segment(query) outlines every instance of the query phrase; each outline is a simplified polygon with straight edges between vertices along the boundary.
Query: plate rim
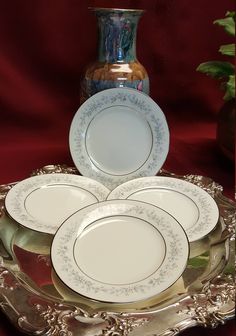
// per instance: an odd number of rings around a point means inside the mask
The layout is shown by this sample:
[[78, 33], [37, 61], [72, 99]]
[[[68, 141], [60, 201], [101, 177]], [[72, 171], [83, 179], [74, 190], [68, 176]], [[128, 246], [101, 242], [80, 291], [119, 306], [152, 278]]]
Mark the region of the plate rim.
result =
[[[73, 214], [69, 217], [65, 221], [57, 230], [52, 242], [50, 251], [52, 266], [53, 269], [59, 278], [64, 284], [66, 286], [75, 293], [94, 302], [98, 302], [119, 305], [145, 301], [150, 298], [160, 294], [164, 291], [171, 287], [175, 282], [179, 280], [183, 273], [186, 268], [190, 254], [190, 244], [187, 236], [185, 231], [179, 222], [170, 214], [166, 211], [154, 205], [145, 202], [132, 200], [122, 200], [118, 199], [116, 200], [108, 200], [90, 205], [89, 205]], [[63, 229], [63, 225], [72, 217], [77, 213], [81, 211], [86, 211], [87, 208], [104, 206], [102, 205], [112, 203], [117, 204], [117, 201], [126, 204], [133, 204], [140, 205], [144, 207], [148, 207], [153, 210], [156, 209], [160, 210], [177, 223], [184, 238], [185, 236], [186, 247], [185, 245], [186, 251], [186, 259], [184, 263], [183, 269], [179, 273], [178, 277], [166, 287], [162, 290], [151, 295], [143, 297], [142, 299], [127, 301], [117, 302], [98, 299], [93, 298], [89, 296], [82, 294], [77, 290], [68, 285], [61, 277], [58, 273], [56, 269], [54, 264], [53, 257], [54, 253], [52, 251], [54, 247], [57, 236], [58, 231]], [[167, 252], [167, 247], [165, 239], [164, 240]], [[159, 269], [165, 261], [162, 261], [161, 266], [157, 269]], [[167, 254], [165, 251], [165, 258]], [[162, 236], [162, 232], [160, 231], [160, 232]], [[141, 280], [137, 282], [142, 282]], [[83, 232], [83, 230], [80, 231]], [[152, 225], [154, 224], [149, 224]]]
[[[152, 309], [146, 306], [144, 311], [139, 310], [134, 312], [127, 311], [125, 306], [117, 311], [105, 308], [101, 311], [91, 311], [91, 306], [83, 307], [70, 300], [63, 301], [53, 298], [49, 295], [42, 295], [39, 289], [32, 288], [32, 284], [27, 281], [25, 285], [20, 281], [15, 268], [16, 260], [12, 266], [5, 258], [4, 254], [0, 252], [0, 269], [2, 276], [2, 284], [0, 291], [2, 305], [7, 308], [2, 310], [13, 326], [28, 334], [47, 333], [49, 329], [53, 331], [73, 329], [75, 333], [81, 333], [81, 321], [85, 323], [92, 328], [99, 318], [102, 323], [99, 329], [101, 333], [115, 332], [119, 335], [124, 328], [129, 328], [135, 332], [145, 335], [144, 328], [160, 336], [164, 333], [172, 334], [174, 329], [177, 335], [187, 329], [197, 326], [204, 326], [208, 328], [215, 328], [234, 318], [235, 314], [235, 284], [233, 275], [235, 250], [235, 244], [230, 244], [229, 239], [233, 243], [235, 235], [235, 202], [224, 194], [222, 186], [209, 177], [190, 174], [179, 177], [198, 185], [214, 197], [222, 213], [222, 220], [225, 225], [225, 230], [219, 239], [225, 241], [225, 251], [230, 250], [229, 266], [233, 269], [227, 270], [226, 265], [217, 266], [215, 271], [208, 274], [205, 285], [201, 286], [200, 290], [191, 292], [187, 290], [183, 297], [173, 296], [173, 300], [167, 300], [164, 312], [162, 305], [156, 304]], [[78, 173], [75, 168], [55, 165], [50, 165], [36, 169], [31, 174], [48, 174], [54, 172], [74, 171]], [[4, 201], [6, 194], [16, 182], [0, 185], [0, 219], [4, 217], [5, 212]], [[161, 328], [157, 329], [153, 323], [149, 326], [149, 321], [157, 322], [168, 313], [168, 318]], [[174, 172], [160, 171], [164, 175], [174, 175]], [[211, 314], [215, 310], [220, 314]], [[22, 300], [17, 300], [20, 293]], [[61, 316], [65, 317], [62, 324]], [[28, 299], [33, 297], [33, 301]]]
[[[148, 176], [155, 175], [161, 168], [166, 160], [169, 149], [170, 141], [169, 127], [164, 113], [158, 104], [149, 96], [144, 93], [132, 88], [113, 88], [101, 91], [92, 96], [82, 104], [76, 112], [71, 122], [69, 134], [69, 147], [73, 162], [81, 174], [98, 180], [109, 188], [113, 189], [118, 185], [128, 180], [142, 176]], [[142, 165], [134, 171], [130, 173], [118, 175], [107, 173], [97, 167], [89, 157], [86, 148], [86, 140], [85, 136], [87, 131], [88, 125], [95, 116], [102, 111], [100, 105], [103, 100], [106, 107], [114, 106], [114, 102], [109, 105], [109, 100], [120, 99], [124, 98], [125, 94], [127, 99], [131, 99], [128, 106], [131, 106], [131, 102], [136, 105], [136, 109], [148, 124], [152, 133], [152, 147], [146, 161], [142, 163]], [[95, 106], [99, 110], [95, 111]], [[161, 151], [161, 155], [157, 152]], [[118, 105], [121, 105], [120, 100]], [[158, 156], [160, 156], [160, 162]]]
[[[23, 205], [28, 195], [35, 190], [40, 187], [46, 186], [50, 184], [55, 185], [59, 184], [60, 185], [75, 186], [81, 189], [85, 190], [94, 196], [97, 200], [97, 202], [103, 201], [110, 191], [107, 187], [103, 185], [99, 182], [91, 179], [87, 177], [78, 175], [62, 173], [54, 173], [52, 174], [47, 174], [32, 176], [22, 180], [14, 185], [9, 191], [6, 196], [4, 204], [5, 204], [6, 211], [10, 218], [11, 218], [24, 228], [32, 230], [36, 232], [50, 234], [55, 234], [57, 228], [52, 226], [49, 224], [40, 224], [40, 221], [36, 219], [30, 217]], [[28, 190], [24, 190], [24, 185], [28, 183]], [[91, 183], [91, 188], [87, 189], [85, 187], [86, 183], [89, 187]], [[13, 205], [16, 208], [11, 209]], [[95, 192], [93, 192], [97, 189], [96, 195]], [[34, 181], [34, 184], [30, 183]], [[23, 186], [23, 190], [19, 190], [22, 188]], [[43, 185], [43, 180], [45, 182]], [[94, 190], [92, 192], [93, 186]], [[62, 225], [60, 223], [58, 226]]]
[[[194, 190], [194, 189], [200, 193], [200, 196], [204, 195], [206, 199], [208, 199], [211, 203], [210, 205], [215, 214], [214, 222], [215, 222], [214, 226], [209, 228], [208, 230], [205, 230], [203, 235], [198, 233], [191, 233], [192, 228], [186, 229], [183, 227], [187, 234], [188, 238], [191, 243], [195, 242], [204, 238], [211, 232], [215, 229], [219, 220], [220, 216], [219, 209], [213, 197], [208, 193], [197, 185], [185, 180], [170, 176], [152, 176], [148, 177], [143, 177], [131, 180], [124, 183], [118, 186], [109, 193], [106, 200], [117, 199], [128, 199], [127, 197], [131, 196], [131, 194], [127, 196], [129, 191], [125, 189], [130, 187], [130, 185], [134, 184], [132, 190], [132, 194], [138, 191], [150, 189], [154, 189], [158, 186], [158, 182], [162, 180], [164, 183], [158, 187], [164, 189], [165, 180], [171, 182], [178, 183], [181, 187], [181, 185], [185, 185], [190, 187]], [[197, 223], [203, 221], [202, 216], [203, 211], [207, 212], [201, 204], [200, 205], [196, 202], [195, 195], [190, 195], [186, 193], [186, 196], [191, 199], [198, 208], [199, 212], [199, 217]], [[139, 184], [143, 185], [149, 182], [153, 186], [142, 187], [137, 186], [135, 190], [135, 184]], [[174, 186], [169, 186], [169, 190], [173, 189], [174, 191], [181, 192], [184, 196], [185, 194], [183, 191], [179, 190]], [[204, 225], [202, 225], [203, 231], [204, 229]], [[125, 188], [123, 192], [122, 188]], [[158, 205], [154, 205], [158, 207]], [[168, 186], [165, 187], [168, 188]]]

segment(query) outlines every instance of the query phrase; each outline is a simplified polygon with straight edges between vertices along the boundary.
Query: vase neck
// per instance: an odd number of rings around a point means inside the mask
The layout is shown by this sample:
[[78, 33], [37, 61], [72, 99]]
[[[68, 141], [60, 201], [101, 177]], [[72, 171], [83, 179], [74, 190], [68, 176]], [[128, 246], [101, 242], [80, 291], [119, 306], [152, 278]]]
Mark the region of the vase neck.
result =
[[127, 63], [136, 60], [136, 37], [138, 21], [142, 14], [142, 11], [138, 10], [123, 10], [101, 9], [96, 9], [95, 12], [98, 19], [99, 35], [99, 62], [118, 63]]

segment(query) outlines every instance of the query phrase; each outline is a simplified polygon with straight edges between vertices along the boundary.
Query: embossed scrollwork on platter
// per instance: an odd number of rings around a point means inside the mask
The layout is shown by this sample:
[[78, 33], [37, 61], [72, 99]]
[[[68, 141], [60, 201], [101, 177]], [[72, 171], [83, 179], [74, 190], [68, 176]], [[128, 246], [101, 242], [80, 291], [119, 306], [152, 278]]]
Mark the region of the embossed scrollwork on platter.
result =
[[219, 184], [213, 181], [211, 178], [205, 177], [198, 175], [189, 174], [182, 177], [187, 181], [190, 182], [198, 186], [206, 191], [213, 197], [214, 197], [217, 192], [221, 192], [223, 191], [223, 187]]
[[69, 329], [68, 319], [73, 318], [77, 313], [76, 309], [72, 310], [68, 309], [66, 309], [61, 305], [54, 305], [54, 307], [53, 307], [49, 305], [45, 308], [43, 305], [37, 304], [36, 303], [35, 308], [39, 314], [44, 320], [46, 322], [48, 331], [48, 335], [54, 336], [58, 335], [63, 336], [73, 336], [73, 334]]
[[170, 328], [160, 335], [154, 334], [156, 335], [151, 335], [154, 336], [174, 336], [178, 335], [181, 331], [181, 328], [175, 327], [171, 328]]
[[231, 274], [229, 275], [225, 275], [219, 276], [205, 286], [200, 294], [195, 294], [190, 297], [192, 301], [183, 312], [189, 314], [192, 318], [196, 320], [198, 325], [214, 328], [221, 324], [225, 324], [227, 315], [228, 315], [228, 318], [233, 317], [234, 313], [233, 308], [230, 314], [229, 310], [226, 315], [222, 307], [232, 306], [232, 301], [235, 305], [235, 287], [234, 278]]
[[102, 334], [98, 336], [128, 336], [130, 332], [132, 332], [134, 329], [144, 325], [144, 324], [148, 322], [148, 319], [146, 318], [123, 317], [121, 313], [119, 316], [110, 315], [106, 313], [102, 313], [101, 316], [108, 324], [106, 329], [102, 331]]
[[123, 314], [116, 315], [112, 315], [108, 313], [104, 312], [99, 313], [95, 314], [90, 314], [85, 311], [81, 309], [66, 309], [65, 306], [58, 304], [54, 305], [53, 307], [49, 305], [46, 307], [40, 304], [36, 304], [35, 308], [40, 315], [45, 321], [47, 323], [49, 335], [54, 336], [58, 335], [63, 336], [73, 336], [74, 334], [70, 329], [68, 321], [72, 319], [76, 319], [80, 320], [81, 316], [86, 322], [86, 319], [90, 320], [93, 319], [97, 321], [103, 321], [105, 326], [96, 336], [126, 336], [136, 328], [144, 325], [148, 320], [147, 318], [131, 317], [123, 317]]
[[[153, 311], [147, 309], [146, 314], [136, 313], [114, 313], [102, 312], [90, 313], [68, 303], [54, 300], [42, 294], [20, 280], [17, 274], [18, 270], [17, 264], [13, 265], [0, 253], [0, 307], [18, 329], [28, 334], [40, 336], [75, 336], [83, 334], [83, 327], [90, 328], [89, 335], [104, 336], [125, 336], [134, 335], [137, 329], [137, 334], [141, 335], [140, 331], [148, 329], [148, 335], [157, 336], [176, 336], [183, 330], [197, 325], [214, 328], [219, 325], [234, 317], [235, 299], [235, 282], [234, 275], [231, 270], [227, 273], [218, 276], [210, 281], [207, 281], [203, 289], [196, 293], [192, 294], [187, 293], [182, 302], [177, 300], [172, 311], [171, 305], [167, 306], [165, 314], [170, 314], [169, 322], [173, 322], [161, 330], [152, 329], [150, 321], [154, 319], [157, 323], [161, 313], [160, 307], [156, 306]], [[161, 175], [171, 176], [185, 179], [200, 186], [212, 195], [219, 205], [224, 222], [229, 235], [233, 236], [236, 221], [235, 210], [235, 204], [222, 194], [222, 187], [207, 177], [193, 175], [179, 176], [162, 170]], [[34, 171], [33, 175], [55, 173], [79, 174], [77, 170], [63, 165], [50, 165]], [[7, 193], [14, 184], [0, 186], [0, 218], [4, 213], [4, 199]], [[179, 316], [178, 322], [172, 321], [172, 312]], [[49, 261], [43, 255], [39, 255], [39, 260]], [[98, 325], [95, 333], [93, 329], [93, 325]], [[230, 265], [231, 269], [235, 265]]]
[[225, 215], [226, 220], [225, 218], [225, 223], [227, 227], [227, 229], [231, 237], [231, 240], [235, 240], [235, 232], [236, 220], [236, 216], [235, 209], [232, 211], [228, 211], [226, 217]]
[[221, 215], [224, 219], [224, 223], [229, 234], [230, 237], [231, 235], [231, 240], [235, 240], [235, 236], [236, 218], [236, 208], [234, 203], [229, 201], [226, 203], [225, 198], [222, 194], [218, 194], [216, 198], [215, 198], [218, 203], [221, 204], [220, 210], [221, 214]]
[[66, 165], [62, 165], [56, 164], [58, 165], [48, 165], [38, 169], [34, 170], [31, 174], [31, 176], [33, 176], [47, 174], [61, 173], [68, 174], [77, 174], [79, 173], [77, 169], [74, 167], [69, 167]]
[[11, 188], [16, 184], [14, 183], [10, 183], [12, 184], [6, 184], [0, 185], [0, 218], [4, 215], [5, 211], [4, 202], [6, 195]]

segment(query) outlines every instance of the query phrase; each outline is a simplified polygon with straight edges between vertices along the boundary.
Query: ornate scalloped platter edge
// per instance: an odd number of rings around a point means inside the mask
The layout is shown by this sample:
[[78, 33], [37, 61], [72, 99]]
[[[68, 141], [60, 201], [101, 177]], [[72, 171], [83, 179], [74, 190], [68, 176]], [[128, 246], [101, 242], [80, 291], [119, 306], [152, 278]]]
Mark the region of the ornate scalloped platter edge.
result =
[[[0, 239], [0, 308], [17, 328], [30, 335], [75, 336], [81, 335], [112, 336], [173, 336], [190, 327], [199, 326], [214, 328], [235, 316], [235, 278], [232, 272], [223, 272], [214, 276], [205, 283], [200, 292], [187, 294], [169, 301], [167, 305], [154, 307], [148, 310], [126, 313], [102, 311], [92, 313], [66, 302], [62, 302], [53, 299], [32, 288], [28, 283], [18, 276], [18, 268], [5, 249]], [[207, 177], [192, 175], [180, 176], [161, 170], [160, 175], [182, 178], [201, 187], [214, 197], [219, 207], [226, 226], [221, 237], [222, 241], [230, 241], [233, 247], [236, 220], [235, 211], [235, 203], [224, 196], [222, 187]], [[63, 173], [78, 174], [77, 170], [73, 167], [68, 167], [64, 165], [48, 165], [33, 172], [32, 175], [37, 175], [53, 173]], [[0, 185], [0, 218], [4, 213], [4, 199], [8, 191], [14, 184]]]

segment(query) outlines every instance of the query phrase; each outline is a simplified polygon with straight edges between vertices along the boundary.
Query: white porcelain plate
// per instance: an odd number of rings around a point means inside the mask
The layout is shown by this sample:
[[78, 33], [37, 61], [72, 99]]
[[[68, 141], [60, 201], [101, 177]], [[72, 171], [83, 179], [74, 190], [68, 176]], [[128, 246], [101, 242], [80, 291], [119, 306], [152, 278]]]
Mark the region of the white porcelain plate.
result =
[[186, 231], [189, 241], [192, 242], [202, 238], [214, 229], [219, 219], [219, 212], [217, 204], [211, 196], [205, 191], [199, 187], [189, 182], [180, 179], [169, 177], [163, 177], [149, 177], [139, 178], [125, 183], [119, 186], [108, 195], [108, 199], [131, 199], [146, 202], [162, 208], [174, 216]]
[[94, 300], [115, 303], [127, 303], [146, 299], [159, 293], [171, 286], [181, 275], [185, 269], [189, 253], [188, 241], [185, 232], [175, 219], [163, 210], [152, 205], [141, 202], [129, 200], [119, 200], [115, 201], [107, 201], [92, 205], [77, 212], [67, 219], [58, 230], [53, 240], [51, 252], [52, 264], [59, 278], [71, 289], [79, 294]]
[[102, 201], [107, 197], [109, 190], [104, 186], [98, 182], [82, 176], [78, 176], [70, 174], [63, 174], [47, 174], [28, 178], [15, 185], [8, 193], [5, 200], [5, 206], [9, 215], [20, 224], [28, 228], [41, 232], [54, 234], [62, 222], [69, 216], [76, 211], [84, 207], [97, 202]]
[[124, 182], [136, 177], [155, 175], [162, 166], [166, 158], [169, 147], [169, 132], [167, 123], [164, 114], [158, 105], [148, 96], [136, 90], [127, 88], [115, 88], [100, 92], [89, 98], [78, 110], [73, 119], [70, 130], [70, 149], [73, 160], [80, 173], [95, 179], [107, 186], [111, 189]]

